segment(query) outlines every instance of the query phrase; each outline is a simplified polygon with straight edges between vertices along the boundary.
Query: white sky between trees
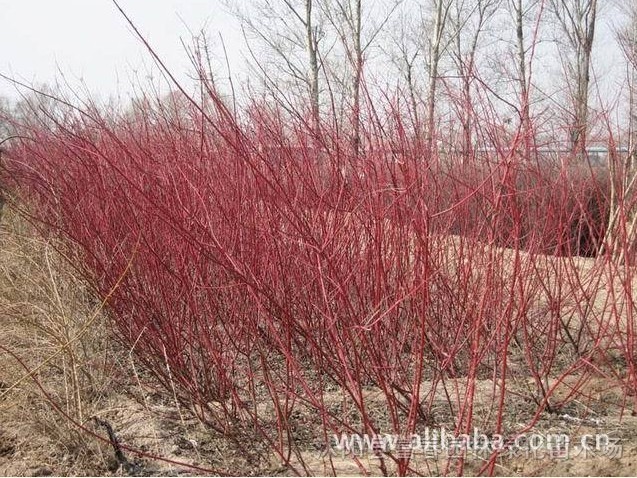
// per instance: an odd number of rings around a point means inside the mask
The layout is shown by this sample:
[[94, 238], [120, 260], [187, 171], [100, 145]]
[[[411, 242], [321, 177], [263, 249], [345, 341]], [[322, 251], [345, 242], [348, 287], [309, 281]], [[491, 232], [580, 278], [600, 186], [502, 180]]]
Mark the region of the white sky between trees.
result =
[[[150, 56], [110, 0], [0, 0], [3, 22], [0, 32], [0, 72], [33, 85], [65, 83], [77, 90], [83, 84], [90, 94], [103, 100], [118, 96], [124, 100], [134, 92], [133, 84], [142, 85], [151, 78], [155, 81], [160, 75]], [[182, 43], [191, 44], [192, 34], [197, 34], [203, 29], [212, 41], [213, 48], [219, 57], [219, 67], [225, 70], [225, 61], [221, 56], [219, 33], [224, 37], [233, 75], [238, 83], [250, 76], [246, 64], [247, 53], [238, 21], [228, 13], [221, 0], [121, 0], [120, 3], [171, 70], [185, 85], [189, 84], [189, 62]], [[599, 81], [600, 90], [591, 92], [593, 105], [597, 95], [612, 103], [625, 79], [625, 67], [612, 31], [620, 25], [621, 19], [614, 13], [610, 1], [601, 1], [601, 15], [598, 25], [594, 58], [594, 75]], [[550, 85], [561, 67], [559, 63], [540, 58], [534, 65], [534, 78], [539, 86]], [[3, 79], [0, 83], [0, 97], [17, 98], [15, 87]], [[218, 71], [220, 77], [227, 77], [227, 71]], [[247, 6], [250, 0], [237, 0]]]

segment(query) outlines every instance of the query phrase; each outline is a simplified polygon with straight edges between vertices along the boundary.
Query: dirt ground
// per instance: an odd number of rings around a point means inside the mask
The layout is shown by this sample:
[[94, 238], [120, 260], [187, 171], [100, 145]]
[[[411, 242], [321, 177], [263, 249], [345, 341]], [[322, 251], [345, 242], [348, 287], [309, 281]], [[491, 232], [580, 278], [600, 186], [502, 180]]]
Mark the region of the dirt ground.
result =
[[[157, 396], [139, 397], [131, 390], [130, 394], [116, 393], [103, 402], [98, 414], [113, 427], [121, 444], [144, 453], [144, 456], [126, 449], [122, 451], [132, 466], [126, 469], [116, 458], [113, 448], [108, 442], [95, 439], [83, 431], [74, 431], [59, 421], [54, 411], [48, 410], [45, 403], [34, 401], [30, 413], [9, 413], [3, 408], [0, 430], [0, 474], [22, 476], [70, 475], [139, 476], [158, 475], [167, 476], [227, 473], [291, 476], [293, 472], [278, 466], [274, 457], [270, 467], [253, 467], [217, 437], [173, 404], [165, 403]], [[573, 416], [544, 416], [530, 433], [567, 434], [572, 442], [568, 453], [549, 458], [544, 447], [532, 452], [521, 451], [514, 457], [506, 455], [499, 459], [495, 471], [496, 475], [515, 476], [637, 476], [637, 419], [632, 416], [619, 417], [610, 407], [605, 415], [595, 415], [595, 419], [579, 420]], [[332, 475], [363, 476], [364, 472], [351, 457], [333, 448], [332, 462], [326, 452], [309, 446], [303, 457], [312, 475]], [[412, 466], [421, 474], [433, 476], [456, 473], [455, 463], [448, 463], [446, 452], [441, 451], [438, 457], [421, 455], [415, 451]], [[596, 448], [593, 440], [588, 440], [588, 448], [582, 448], [581, 439], [596, 434], [606, 434], [616, 441], [620, 452]], [[370, 453], [359, 458], [365, 469], [373, 475], [382, 475], [380, 460]], [[463, 473], [475, 475], [484, 463], [484, 456], [468, 455]], [[106, 430], [88, 422], [86, 427], [106, 439]], [[394, 468], [388, 463], [388, 470], [391, 474]]]

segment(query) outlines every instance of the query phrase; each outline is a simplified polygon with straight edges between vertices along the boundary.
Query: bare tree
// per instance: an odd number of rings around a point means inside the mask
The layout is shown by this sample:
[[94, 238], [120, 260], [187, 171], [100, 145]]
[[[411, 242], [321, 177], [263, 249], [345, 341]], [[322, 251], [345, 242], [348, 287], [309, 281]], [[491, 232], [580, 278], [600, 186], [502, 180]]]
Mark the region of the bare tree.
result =
[[625, 5], [624, 3], [628, 20], [626, 26], [619, 31], [617, 35], [619, 44], [626, 59], [629, 101], [628, 121], [629, 139], [629, 150], [634, 158], [637, 151], [637, 4], [630, 3]]
[[520, 107], [519, 111], [520, 119], [520, 128], [524, 136], [527, 156], [529, 151], [529, 143], [533, 134], [530, 112], [530, 83], [527, 53], [527, 39], [525, 33], [525, 21], [529, 12], [539, 4], [537, 0], [527, 2], [523, 0], [508, 0], [510, 8], [513, 13], [514, 22], [516, 33], [517, 78], [519, 87]]
[[472, 89], [476, 73], [476, 59], [480, 40], [490, 19], [492, 19], [501, 3], [501, 0], [454, 0], [453, 5], [453, 13], [450, 18], [453, 28], [451, 34], [454, 47], [451, 50], [451, 56], [456, 69], [461, 91], [460, 98], [461, 102], [459, 112], [462, 131], [462, 157], [467, 160], [473, 157], [474, 151], [473, 145], [474, 141], [472, 120], [474, 116], [473, 107]]
[[406, 89], [409, 114], [416, 135], [421, 134], [421, 93], [418, 80], [423, 78], [418, 69], [424, 57], [422, 49], [422, 40], [420, 32], [422, 27], [421, 23], [411, 10], [400, 15], [392, 29], [391, 44], [385, 53], [396, 68]]
[[434, 151], [433, 145], [435, 137], [437, 88], [439, 79], [439, 69], [442, 55], [446, 49], [444, 35], [452, 0], [432, 0], [433, 14], [434, 22], [428, 46], [428, 71], [429, 83], [427, 101], [427, 121], [426, 142], [427, 154], [430, 158]]
[[539, 100], [537, 94], [532, 99], [532, 66], [536, 53], [536, 47], [543, 41], [540, 31], [544, 24], [544, 2], [540, 0], [506, 0], [501, 6], [507, 10], [507, 15], [502, 16], [502, 28], [511, 35], [505, 39], [499, 38], [499, 43], [506, 45], [501, 55], [492, 55], [491, 63], [498, 73], [496, 86], [488, 85], [487, 88], [490, 94], [516, 113], [518, 121], [515, 125], [515, 130], [520, 133], [524, 158], [529, 159], [537, 134], [532, 116], [531, 106], [534, 102], [538, 106]]
[[352, 88], [351, 121], [353, 130], [352, 139], [352, 146], [355, 156], [359, 152], [361, 140], [360, 135], [360, 98], [363, 69], [364, 53], [368, 45], [363, 46], [362, 37], [362, 7], [361, 0], [327, 0], [322, 4], [327, 18], [336, 31], [352, 70]]
[[566, 41], [569, 52], [572, 56], [570, 60], [566, 60], [568, 79], [571, 86], [571, 95], [573, 104], [572, 119], [569, 129], [569, 140], [573, 151], [583, 152], [586, 146], [588, 123], [589, 97], [592, 52], [598, 11], [597, 0], [549, 0], [549, 5]]
[[305, 20], [301, 22], [305, 28], [306, 38], [306, 45], [308, 53], [310, 68], [310, 94], [312, 109], [312, 115], [316, 128], [318, 125], [320, 112], [319, 108], [320, 104], [319, 91], [319, 71], [318, 48], [318, 30], [315, 28], [313, 20], [313, 0], [305, 0]]
[[[619, 261], [623, 261], [634, 253], [637, 231], [637, 213], [635, 205], [637, 194], [637, 4], [622, 4], [627, 20], [626, 25], [617, 32], [617, 39], [626, 61], [626, 70], [629, 100], [628, 105], [628, 151], [625, 156], [620, 153], [611, 154], [609, 161], [611, 180], [610, 216], [605, 243], [611, 245], [610, 250]], [[627, 238], [624, 243], [628, 245], [628, 251], [618, 245], [618, 240], [625, 233]], [[627, 224], [625, 230], [621, 226], [620, 216], [626, 218]]]
[[351, 82], [351, 107], [352, 147], [354, 155], [358, 155], [361, 145], [361, 101], [364, 65], [367, 53], [391, 18], [402, 0], [393, 0], [389, 2], [368, 2], [368, 9], [364, 11], [362, 0], [323, 0], [321, 4], [326, 17], [336, 33], [350, 68]]
[[406, 2], [401, 16], [393, 26], [391, 40], [392, 44], [386, 52], [392, 62], [397, 68], [407, 89], [410, 114], [416, 127], [416, 134], [422, 134], [430, 154], [433, 150], [436, 124], [436, 108], [439, 101], [439, 84], [441, 77], [440, 71], [443, 60], [454, 38], [453, 33], [448, 33], [451, 8], [455, 0], [428, 0], [424, 2]]
[[[225, 0], [229, 9], [240, 21], [246, 37], [257, 40], [266, 47], [267, 54], [271, 57], [271, 68], [266, 64], [267, 60], [256, 54], [253, 55], [263, 75], [268, 87], [276, 91], [282, 96], [286, 96], [288, 89], [282, 86], [290, 83], [298, 86], [305, 91], [309, 99], [314, 126], [318, 127], [320, 115], [320, 84], [322, 65], [320, 47], [325, 35], [320, 14], [316, 6], [317, 0], [252, 0], [247, 8], [238, 7], [236, 2]], [[275, 71], [283, 71], [288, 81], [280, 85]]]

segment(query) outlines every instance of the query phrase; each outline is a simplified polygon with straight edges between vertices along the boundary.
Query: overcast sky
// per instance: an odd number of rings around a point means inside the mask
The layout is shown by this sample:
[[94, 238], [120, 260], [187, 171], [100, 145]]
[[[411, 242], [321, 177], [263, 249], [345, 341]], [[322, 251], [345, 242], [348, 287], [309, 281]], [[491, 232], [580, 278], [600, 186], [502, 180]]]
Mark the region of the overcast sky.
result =
[[[83, 81], [92, 95], [105, 99], [118, 93], [126, 97], [132, 90], [131, 85], [145, 81], [153, 69], [149, 55], [110, 0], [0, 0], [3, 22], [0, 28], [0, 72], [31, 84], [51, 83], [63, 76], [74, 87]], [[174, 73], [187, 82], [186, 75], [189, 70], [188, 60], [180, 40], [190, 43], [192, 33], [198, 33], [203, 27], [217, 44], [219, 32], [223, 35], [228, 51], [234, 76], [242, 76], [246, 74], [241, 45], [242, 37], [236, 21], [225, 11], [220, 0], [120, 0], [121, 5]], [[618, 54], [609, 26], [613, 24], [613, 17], [607, 13], [606, 18], [600, 23], [596, 42], [597, 56], [596, 73], [605, 78], [605, 96], [617, 87], [615, 82], [623, 80], [622, 61]], [[8, 81], [0, 80], [0, 96], [16, 97], [15, 88]], [[538, 64], [536, 70], [538, 75], [546, 75], [546, 65]], [[243, 3], [250, 0], [236, 0]]]
[[[136, 74], [144, 78], [151, 69], [152, 62], [142, 46], [110, 0], [0, 0], [3, 21], [0, 30], [0, 72], [29, 83], [50, 83], [63, 72], [66, 79], [73, 85], [83, 80], [91, 92], [99, 94], [103, 99], [118, 92], [126, 94], [131, 91], [130, 85]], [[189, 43], [191, 36], [188, 29], [195, 33], [204, 28], [217, 40], [220, 31], [232, 56], [233, 67], [241, 68], [241, 55], [235, 54], [242, 37], [234, 22], [223, 9], [219, 0], [121, 0], [120, 4], [168, 65], [176, 72], [184, 76], [188, 69], [188, 62], [179, 38]], [[6, 81], [0, 81], [0, 95], [15, 97], [14, 87]]]

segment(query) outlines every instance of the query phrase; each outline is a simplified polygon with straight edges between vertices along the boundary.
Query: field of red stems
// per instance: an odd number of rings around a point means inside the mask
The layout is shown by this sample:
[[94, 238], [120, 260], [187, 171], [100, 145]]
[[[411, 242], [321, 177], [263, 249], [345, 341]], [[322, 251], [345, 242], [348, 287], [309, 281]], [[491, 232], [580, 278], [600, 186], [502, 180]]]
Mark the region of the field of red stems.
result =
[[[138, 102], [126, 115], [86, 105], [80, 109], [58, 102], [35, 118], [14, 125], [19, 133], [4, 155], [3, 184], [43, 235], [59, 238], [63, 251], [76, 258], [73, 267], [105, 307], [113, 337], [130, 352], [158, 393], [177, 399], [182, 411], [198, 418], [209, 435], [223, 441], [228, 454], [241, 457], [247, 471], [292, 474], [510, 474], [546, 465], [546, 461], [511, 457], [511, 449], [525, 433], [560, 431], [569, 435], [571, 451], [582, 452], [581, 434], [611, 433], [611, 440], [622, 439], [622, 423], [637, 411], [636, 312], [633, 290], [633, 257], [627, 239], [632, 219], [627, 197], [615, 197], [616, 217], [609, 228], [611, 178], [606, 168], [591, 167], [580, 155], [551, 158], [530, 149], [522, 131], [497, 140], [497, 128], [482, 120], [483, 135], [493, 137], [491, 148], [464, 159], [411, 131], [395, 107], [364, 112], [359, 142], [335, 118], [314, 122], [262, 102], [235, 114], [212, 92], [202, 100], [177, 101], [180, 95]], [[504, 448], [492, 447], [476, 456], [475, 440], [465, 441], [461, 449], [433, 456], [415, 448], [374, 446], [357, 451], [354, 437], [413, 437], [444, 429], [449, 436], [502, 437]], [[234, 473], [221, 462], [209, 466], [209, 473]]]

